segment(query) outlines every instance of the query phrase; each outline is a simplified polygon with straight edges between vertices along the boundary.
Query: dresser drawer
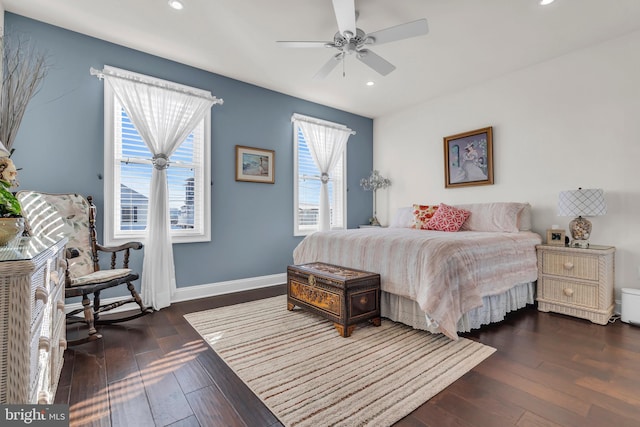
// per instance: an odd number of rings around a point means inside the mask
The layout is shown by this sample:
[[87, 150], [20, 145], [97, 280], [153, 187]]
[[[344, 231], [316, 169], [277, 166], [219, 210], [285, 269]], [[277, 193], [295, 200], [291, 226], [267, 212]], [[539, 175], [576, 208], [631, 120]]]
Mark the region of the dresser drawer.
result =
[[542, 273], [570, 278], [589, 280], [597, 281], [599, 279], [598, 260], [597, 256], [567, 254], [555, 253], [551, 251], [545, 251], [542, 256]]
[[66, 322], [65, 308], [64, 289], [60, 288], [55, 291], [52, 297], [51, 312], [51, 322], [52, 330], [55, 331], [60, 328], [64, 329]]
[[47, 263], [45, 263], [38, 267], [33, 273], [31, 279], [31, 319], [30, 321], [32, 329], [35, 324], [39, 322], [44, 310], [48, 305], [50, 295], [48, 272], [49, 272]]
[[551, 301], [586, 307], [594, 308], [598, 308], [598, 286], [595, 284], [582, 283], [556, 279], [543, 276], [541, 289], [542, 293], [541, 297], [547, 301]]

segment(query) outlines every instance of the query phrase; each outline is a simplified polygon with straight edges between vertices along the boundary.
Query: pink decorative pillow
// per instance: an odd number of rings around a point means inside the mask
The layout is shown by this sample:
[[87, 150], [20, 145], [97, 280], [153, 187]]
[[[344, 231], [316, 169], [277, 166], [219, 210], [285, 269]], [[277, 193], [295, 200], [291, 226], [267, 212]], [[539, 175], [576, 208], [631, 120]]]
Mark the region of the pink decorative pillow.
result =
[[469, 216], [470, 212], [466, 210], [457, 208], [441, 203], [435, 213], [427, 223], [427, 229], [430, 230], [456, 232], [460, 229], [462, 225]]
[[413, 223], [410, 228], [421, 229], [426, 230], [428, 221], [433, 217], [437, 210], [439, 206], [431, 205], [425, 205], [413, 204]]

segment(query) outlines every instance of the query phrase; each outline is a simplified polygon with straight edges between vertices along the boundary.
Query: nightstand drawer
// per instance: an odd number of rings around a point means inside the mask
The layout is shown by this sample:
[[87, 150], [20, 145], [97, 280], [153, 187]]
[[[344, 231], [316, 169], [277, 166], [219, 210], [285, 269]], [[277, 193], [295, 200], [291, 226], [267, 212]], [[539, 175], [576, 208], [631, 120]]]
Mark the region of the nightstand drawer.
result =
[[598, 308], [598, 288], [597, 284], [592, 285], [584, 283], [574, 282], [563, 280], [558, 280], [547, 277], [542, 277], [542, 300], [551, 301], [586, 307], [594, 308]]
[[542, 273], [565, 277], [597, 281], [599, 280], [598, 264], [598, 260], [597, 256], [581, 255], [563, 254], [550, 251], [543, 252], [542, 269]]

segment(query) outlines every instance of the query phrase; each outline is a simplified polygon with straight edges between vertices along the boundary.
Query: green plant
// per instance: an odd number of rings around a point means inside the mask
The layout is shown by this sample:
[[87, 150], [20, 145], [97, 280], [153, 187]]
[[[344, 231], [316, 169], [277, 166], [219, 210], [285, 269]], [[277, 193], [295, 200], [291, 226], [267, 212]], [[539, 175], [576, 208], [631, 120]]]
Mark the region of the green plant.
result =
[[11, 188], [18, 186], [17, 177], [17, 171], [12, 161], [9, 157], [0, 157], [0, 217], [21, 217], [21, 206], [14, 194], [12, 193]]

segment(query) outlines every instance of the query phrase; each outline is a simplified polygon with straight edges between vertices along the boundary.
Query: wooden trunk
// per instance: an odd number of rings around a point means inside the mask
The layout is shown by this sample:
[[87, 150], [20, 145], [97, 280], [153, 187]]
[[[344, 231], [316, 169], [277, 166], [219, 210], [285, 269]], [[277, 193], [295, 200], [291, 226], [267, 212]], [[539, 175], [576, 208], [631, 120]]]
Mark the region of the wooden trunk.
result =
[[287, 309], [291, 310], [298, 306], [332, 321], [342, 337], [349, 337], [358, 322], [370, 321], [376, 326], [380, 326], [380, 274], [378, 274], [324, 263], [316, 262], [307, 264], [287, 266]]

